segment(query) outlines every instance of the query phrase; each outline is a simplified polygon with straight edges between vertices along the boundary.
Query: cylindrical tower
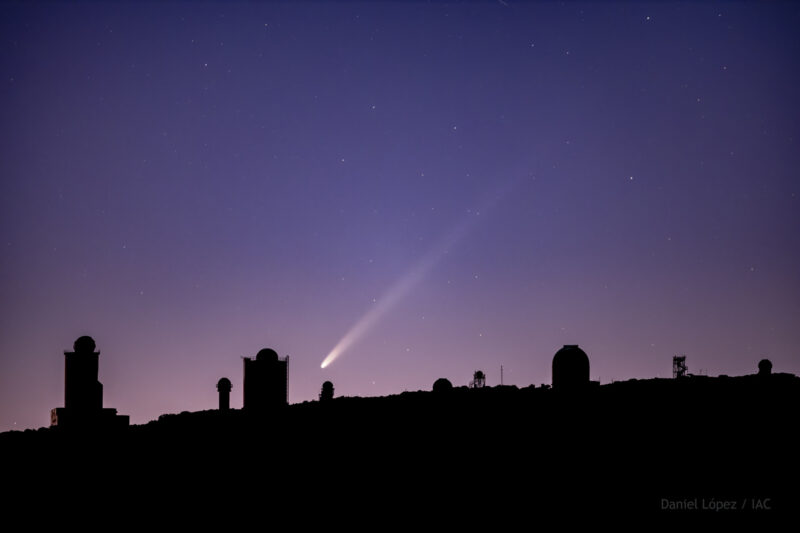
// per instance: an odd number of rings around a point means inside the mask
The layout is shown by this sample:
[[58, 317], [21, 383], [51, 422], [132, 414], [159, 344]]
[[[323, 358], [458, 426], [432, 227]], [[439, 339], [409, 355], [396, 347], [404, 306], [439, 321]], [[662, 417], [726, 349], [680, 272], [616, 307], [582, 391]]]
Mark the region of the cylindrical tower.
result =
[[219, 395], [219, 411], [228, 411], [230, 408], [230, 394], [232, 387], [231, 381], [228, 378], [224, 377], [219, 380], [217, 384], [217, 388]]
[[323, 402], [332, 400], [334, 396], [334, 387], [332, 381], [325, 381], [322, 386], [321, 391], [319, 396], [319, 400]]
[[102, 386], [98, 380], [99, 353], [96, 349], [95, 341], [90, 336], [81, 336], [74, 342], [73, 351], [65, 351], [65, 408], [85, 412], [98, 410], [102, 409]]

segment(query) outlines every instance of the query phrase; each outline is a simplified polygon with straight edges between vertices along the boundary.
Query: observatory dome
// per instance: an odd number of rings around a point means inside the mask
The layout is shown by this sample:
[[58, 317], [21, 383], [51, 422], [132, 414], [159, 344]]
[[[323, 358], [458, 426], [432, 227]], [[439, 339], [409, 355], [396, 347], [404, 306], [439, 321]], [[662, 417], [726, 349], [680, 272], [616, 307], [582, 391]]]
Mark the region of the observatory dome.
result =
[[96, 348], [96, 344], [92, 337], [88, 336], [82, 336], [75, 340], [73, 347], [75, 353], [86, 353], [93, 354]]
[[436, 393], [440, 393], [448, 391], [453, 389], [453, 385], [448, 379], [444, 378], [439, 378], [434, 382], [432, 390]]
[[269, 348], [264, 348], [257, 353], [256, 358], [257, 361], [278, 361], [278, 354], [273, 350]]
[[230, 392], [232, 388], [232, 384], [230, 380], [228, 378], [224, 377], [218, 381], [217, 386], [217, 390], [221, 392]]
[[586, 353], [576, 345], [566, 345], [554, 355], [552, 365], [552, 383], [554, 389], [569, 389], [581, 387], [589, 383], [589, 359]]

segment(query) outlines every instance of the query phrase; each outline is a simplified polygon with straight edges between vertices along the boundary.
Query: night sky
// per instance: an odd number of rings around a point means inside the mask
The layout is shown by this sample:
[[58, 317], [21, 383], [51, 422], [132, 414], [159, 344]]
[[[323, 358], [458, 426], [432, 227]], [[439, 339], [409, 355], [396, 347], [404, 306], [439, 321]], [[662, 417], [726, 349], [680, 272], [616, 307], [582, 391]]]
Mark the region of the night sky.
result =
[[[578, 344], [589, 354], [593, 381], [671, 376], [671, 356], [685, 353], [690, 373], [753, 374], [760, 358], [770, 358], [776, 372], [800, 373], [800, 106], [800, 5], [771, 2], [473, 2], [123, 3], [1, 3], [0, 18], [0, 431], [47, 426], [51, 408], [63, 405], [64, 355], [78, 335], [93, 335], [98, 345], [105, 404], [141, 424], [167, 413], [216, 408], [219, 377], [233, 381], [232, 408], [242, 405], [242, 359], [267, 346], [290, 358], [290, 403], [317, 399], [323, 380], [333, 381], [337, 395], [377, 396], [429, 388], [439, 376], [464, 386], [480, 368], [488, 382], [519, 385], [551, 383], [551, 357], [563, 344]], [[349, 346], [324, 370], [321, 362], [358, 322]]]

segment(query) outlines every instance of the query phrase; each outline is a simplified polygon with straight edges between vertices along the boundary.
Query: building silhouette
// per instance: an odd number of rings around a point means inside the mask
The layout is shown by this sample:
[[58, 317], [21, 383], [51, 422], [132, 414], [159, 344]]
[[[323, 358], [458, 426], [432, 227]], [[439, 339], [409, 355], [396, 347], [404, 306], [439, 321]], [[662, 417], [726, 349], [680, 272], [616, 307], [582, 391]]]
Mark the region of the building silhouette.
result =
[[453, 389], [453, 385], [448, 379], [444, 378], [438, 378], [433, 384], [432, 388], [433, 392], [439, 394], [444, 393]]
[[289, 360], [288, 356], [282, 359], [278, 355], [274, 350], [266, 348], [259, 351], [255, 358], [244, 358], [243, 408], [248, 411], [254, 412], [267, 410], [286, 406], [288, 402], [288, 370]]
[[589, 360], [587, 354], [577, 345], [564, 345], [554, 356], [552, 364], [552, 382], [554, 390], [571, 390], [583, 388], [589, 385]]
[[686, 362], [686, 355], [677, 355], [673, 357], [673, 378], [676, 379], [686, 377], [688, 376], [688, 368]]
[[228, 411], [230, 408], [230, 394], [232, 387], [232, 385], [229, 379], [224, 377], [219, 380], [217, 384], [217, 388], [219, 395], [219, 411]]
[[103, 385], [98, 381], [99, 361], [99, 353], [96, 349], [95, 341], [90, 336], [81, 336], [74, 342], [73, 351], [65, 351], [65, 396], [64, 407], [55, 408], [51, 410], [51, 426], [68, 427], [102, 428], [115, 427], [127, 427], [129, 423], [129, 416], [117, 415], [117, 409], [103, 408]]
[[332, 381], [325, 381], [322, 385], [320, 394], [318, 399], [322, 402], [332, 400], [334, 396], [334, 387]]
[[766, 359], [762, 359], [758, 364], [758, 375], [763, 376], [767, 376], [771, 375], [772, 369], [772, 364], [770, 360]]
[[485, 373], [480, 370], [476, 370], [473, 375], [473, 379], [468, 386], [471, 388], [483, 388], [485, 385]]

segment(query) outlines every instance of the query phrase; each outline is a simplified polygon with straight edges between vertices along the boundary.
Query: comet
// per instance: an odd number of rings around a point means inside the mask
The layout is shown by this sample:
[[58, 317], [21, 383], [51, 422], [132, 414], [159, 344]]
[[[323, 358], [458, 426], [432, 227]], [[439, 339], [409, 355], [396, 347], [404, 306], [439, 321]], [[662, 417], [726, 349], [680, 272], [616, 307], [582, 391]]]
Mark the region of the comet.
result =
[[440, 259], [441, 254], [430, 252], [420, 260], [399, 280], [386, 291], [373, 307], [360, 318], [341, 339], [321, 363], [321, 368], [326, 368], [344, 352], [365, 335], [380, 319], [400, 302], [426, 275]]
[[475, 211], [468, 211], [468, 216], [459, 223], [408, 270], [399, 280], [389, 287], [373, 307], [366, 312], [345, 334], [323, 360], [321, 364], [322, 369], [326, 368], [368, 333], [371, 329], [421, 282], [447, 254], [452, 249], [460, 243], [481, 218], [481, 213], [485, 213], [509, 191], [507, 187], [489, 203], [484, 209]]

